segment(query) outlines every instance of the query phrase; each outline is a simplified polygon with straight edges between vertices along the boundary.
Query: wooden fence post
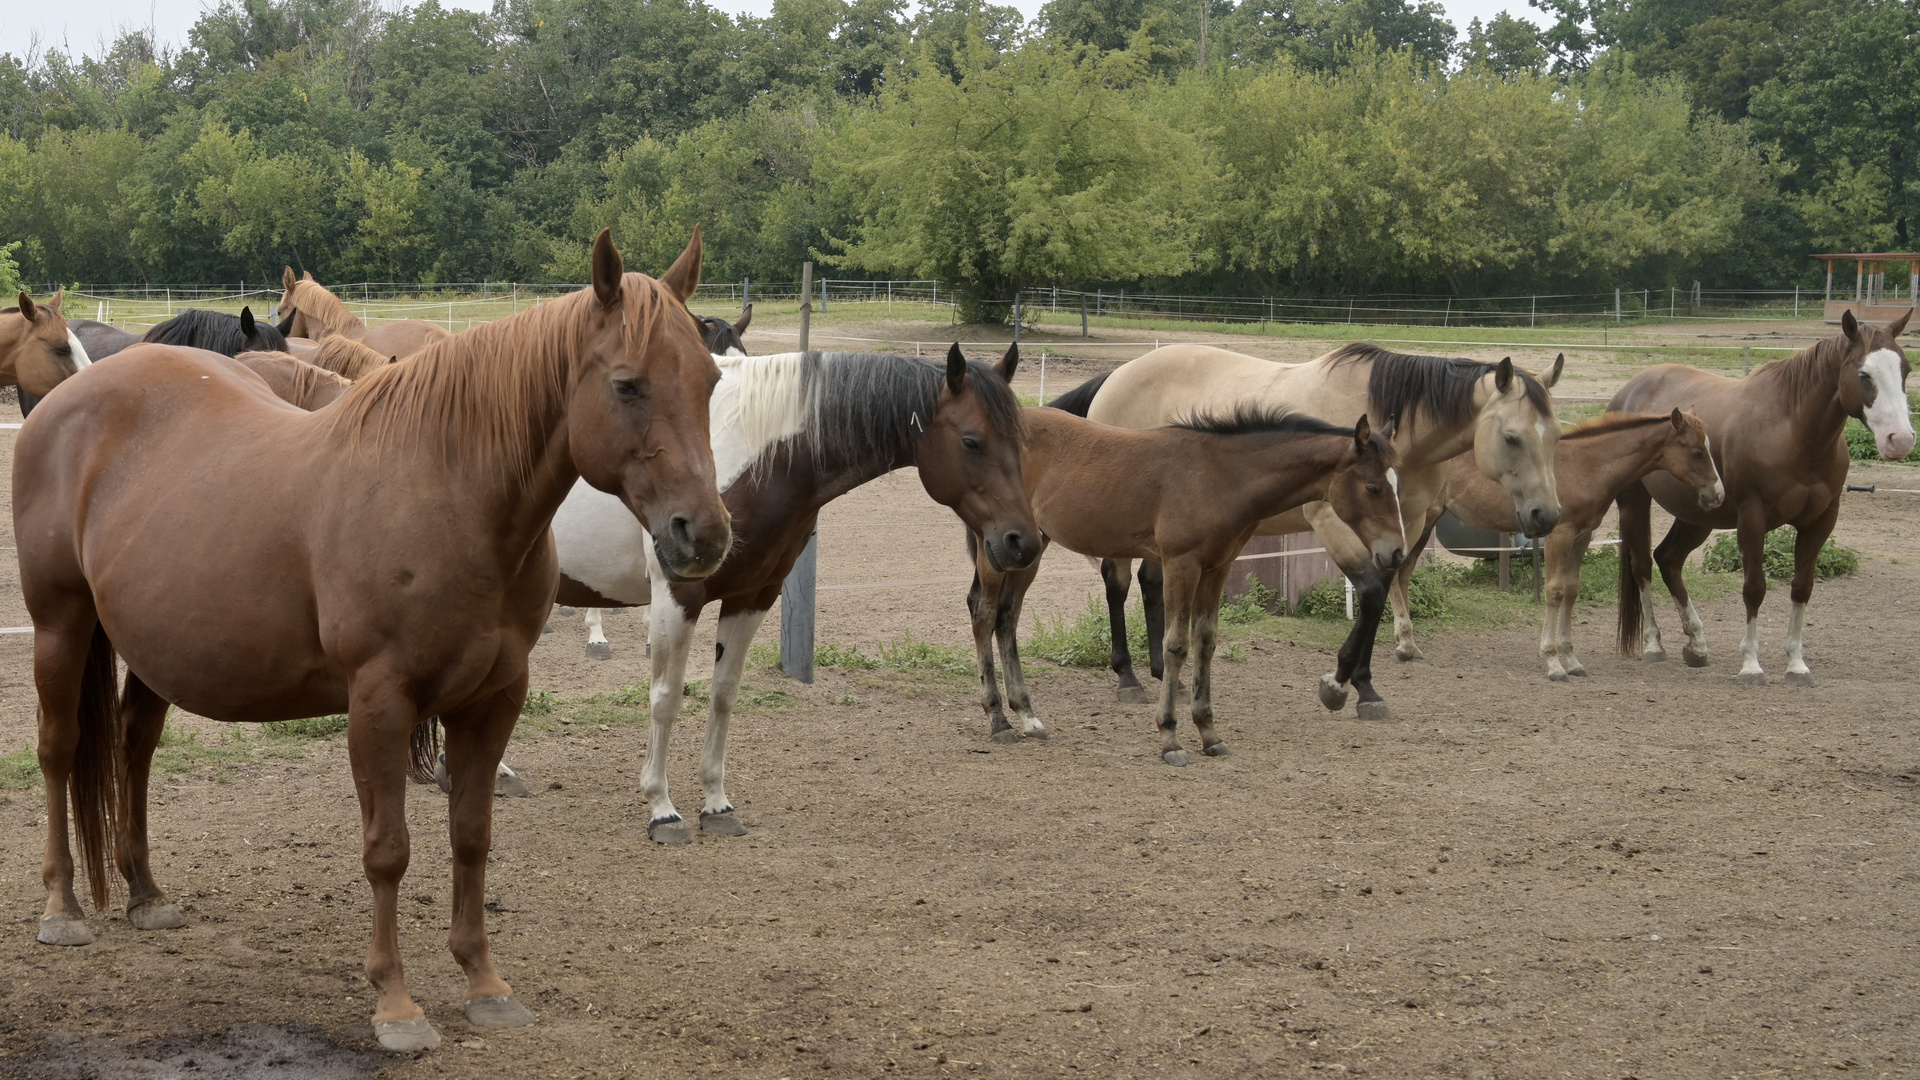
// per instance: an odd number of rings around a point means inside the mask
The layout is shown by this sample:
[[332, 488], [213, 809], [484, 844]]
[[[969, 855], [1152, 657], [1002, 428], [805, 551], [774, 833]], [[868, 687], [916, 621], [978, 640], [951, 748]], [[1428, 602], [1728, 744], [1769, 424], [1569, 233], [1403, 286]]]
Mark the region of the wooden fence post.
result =
[[[803, 683], [813, 684], [815, 673], [815, 637], [817, 550], [818, 543], [816, 526], [783, 585], [781, 594], [780, 667], [785, 674]], [[799, 352], [808, 352], [810, 326], [812, 262], [803, 263], [802, 275], [799, 344]], [[823, 311], [825, 282], [823, 278]]]

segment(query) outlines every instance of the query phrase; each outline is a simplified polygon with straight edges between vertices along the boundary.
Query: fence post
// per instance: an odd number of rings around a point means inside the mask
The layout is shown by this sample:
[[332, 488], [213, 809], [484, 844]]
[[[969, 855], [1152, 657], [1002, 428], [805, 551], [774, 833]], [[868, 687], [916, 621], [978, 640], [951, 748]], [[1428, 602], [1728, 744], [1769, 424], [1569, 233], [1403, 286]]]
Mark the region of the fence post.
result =
[[1013, 342], [1016, 348], [1020, 341], [1021, 333], [1022, 309], [1022, 291], [1016, 290], [1012, 311], [1014, 324], [1013, 333]]
[[1794, 317], [1797, 319], [1800, 315], [1800, 287], [1796, 285], [1795, 289], [1794, 308]]
[[1530, 296], [1530, 328], [1537, 328], [1537, 295]]
[[1677, 287], [1670, 287], [1670, 308], [1669, 315], [1670, 319], [1674, 318], [1677, 307]]
[[1530, 544], [1532, 561], [1534, 601], [1538, 604], [1542, 599], [1542, 583], [1541, 548], [1542, 544], [1540, 538], [1534, 538]]
[[1040, 371], [1039, 398], [1040, 404], [1044, 405], [1046, 401], [1046, 372], [1047, 350], [1043, 347], [1040, 359]]
[[1509, 549], [1512, 545], [1512, 533], [1500, 532], [1499, 537], [1500, 546], [1498, 552], [1498, 586], [1503, 592], [1509, 589], [1510, 583], [1510, 553]]
[[742, 305], [743, 311], [750, 303], [750, 277], [743, 278], [742, 291]]
[[[815, 673], [815, 615], [817, 560], [817, 525], [782, 586], [781, 599], [780, 666], [784, 673], [800, 682], [812, 684]], [[812, 262], [803, 263], [802, 273], [799, 348], [803, 354], [808, 350], [810, 326]]]
[[1615, 307], [1616, 323], [1622, 322], [1622, 290], [1617, 287], [1615, 291]]
[[1751, 346], [1743, 346], [1743, 362], [1744, 372], [1747, 376], [1751, 374]]
[[[827, 313], [828, 285], [828, 279], [822, 278], [820, 284], [820, 303], [819, 310], [821, 314]], [[808, 292], [803, 283], [803, 292]]]
[[1082, 335], [1084, 339], [1090, 337], [1088, 319], [1088, 314], [1087, 299], [1083, 292], [1080, 296], [1080, 311], [1082, 323]]

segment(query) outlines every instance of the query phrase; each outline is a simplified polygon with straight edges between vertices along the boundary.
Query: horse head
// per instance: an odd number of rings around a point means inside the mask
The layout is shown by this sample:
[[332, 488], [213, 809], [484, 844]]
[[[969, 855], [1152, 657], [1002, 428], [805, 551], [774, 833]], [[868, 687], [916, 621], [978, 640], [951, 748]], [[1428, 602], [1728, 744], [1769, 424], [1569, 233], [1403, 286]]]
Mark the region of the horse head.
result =
[[671, 581], [703, 579], [718, 568], [731, 543], [730, 517], [717, 489], [710, 439], [709, 399], [721, 375], [685, 305], [699, 283], [702, 244], [697, 226], [687, 249], [659, 280], [627, 272], [607, 230], [599, 234], [592, 251], [592, 283], [570, 375], [567, 421], [570, 456], [580, 474], [590, 485], [620, 497], [652, 534], [658, 565]]
[[[1528, 537], [1544, 536], [1556, 526], [1561, 516], [1553, 461], [1560, 430], [1546, 382], [1526, 372], [1517, 372], [1509, 356], [1481, 377], [1475, 391], [1478, 410], [1474, 438], [1475, 462], [1484, 475], [1499, 482], [1515, 503], [1516, 517]], [[1552, 377], [1556, 380], [1562, 365], [1557, 363]]]
[[710, 352], [717, 356], [748, 356], [742, 337], [752, 319], [752, 304], [746, 304], [743, 310], [743, 314], [737, 321], [730, 323], [721, 318], [706, 316], [696, 316], [702, 330], [702, 335]]
[[1376, 567], [1388, 571], [1399, 568], [1409, 549], [1400, 499], [1400, 478], [1390, 430], [1374, 433], [1364, 412], [1354, 426], [1354, 446], [1329, 479], [1327, 501], [1337, 516], [1369, 545]]
[[57, 292], [53, 299], [43, 304], [36, 304], [27, 293], [20, 292], [17, 315], [24, 321], [9, 343], [11, 348], [6, 364], [22, 393], [37, 399], [46, 396], [59, 383], [89, 363], [85, 348], [72, 333], [61, 311], [63, 293]]
[[248, 306], [243, 306], [239, 314], [239, 325], [242, 341], [240, 352], [285, 352], [287, 348], [286, 337], [273, 324], [257, 321]]
[[1840, 404], [1848, 415], [1863, 422], [1872, 433], [1882, 459], [1900, 460], [1912, 453], [1916, 440], [1905, 383], [1910, 371], [1909, 359], [1896, 340], [1906, 327], [1912, 312], [1904, 312], [1886, 327], [1859, 323], [1850, 310], [1842, 314], [1841, 326], [1848, 350], [1837, 387]]
[[926, 492], [938, 502], [951, 508], [984, 543], [989, 560], [998, 570], [1018, 570], [1030, 565], [1039, 553], [1038, 532], [1021, 470], [1025, 437], [1018, 400], [1008, 384], [1018, 365], [1017, 344], [995, 366], [967, 362], [956, 342], [951, 346], [933, 415], [929, 417], [913, 458]]
[[1717, 507], [1724, 501], [1725, 488], [1712, 454], [1711, 443], [1704, 422], [1693, 414], [1675, 407], [1671, 414], [1672, 433], [1662, 449], [1657, 466], [1682, 482], [1693, 487], [1701, 507], [1709, 511]]

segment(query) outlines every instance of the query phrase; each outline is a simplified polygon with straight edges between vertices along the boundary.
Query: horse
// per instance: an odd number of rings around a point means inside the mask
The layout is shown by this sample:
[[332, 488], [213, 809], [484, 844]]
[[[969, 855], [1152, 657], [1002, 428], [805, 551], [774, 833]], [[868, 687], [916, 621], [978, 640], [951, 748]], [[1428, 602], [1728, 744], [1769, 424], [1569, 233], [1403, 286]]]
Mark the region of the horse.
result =
[[347, 337], [334, 336], [318, 343], [307, 356], [299, 357], [308, 363], [339, 375], [350, 381], [357, 381], [361, 378], [397, 361], [397, 357], [386, 355], [367, 345]]
[[89, 356], [96, 361], [115, 354], [128, 346], [141, 342], [140, 337], [107, 323], [89, 319], [70, 320], [69, 325], [75, 335], [83, 344]]
[[[1529, 536], [1550, 533], [1560, 514], [1553, 476], [1553, 447], [1560, 429], [1549, 392], [1563, 370], [1563, 356], [1544, 380], [1515, 368], [1509, 357], [1497, 364], [1393, 352], [1375, 345], [1355, 342], [1307, 363], [1284, 365], [1207, 346], [1177, 345], [1154, 350], [1067, 393], [1052, 404], [1098, 422], [1128, 428], [1156, 427], [1195, 414], [1227, 415], [1245, 404], [1322, 416], [1367, 412], [1373, 425], [1395, 443], [1405, 537], [1419, 538], [1405, 547], [1410, 557], [1386, 574], [1369, 557], [1373, 538], [1358, 536], [1322, 503], [1313, 503], [1263, 522], [1255, 535], [1275, 535], [1312, 530], [1355, 587], [1359, 616], [1339, 652], [1337, 669], [1319, 680], [1318, 697], [1331, 712], [1343, 709], [1351, 688], [1359, 691], [1356, 711], [1362, 719], [1388, 719], [1392, 713], [1371, 684], [1371, 660], [1376, 631], [1390, 590], [1395, 612], [1397, 656], [1417, 660], [1405, 595], [1412, 564], [1439, 514], [1448, 461], [1471, 448], [1480, 469], [1506, 489]], [[1102, 562], [1113, 637], [1112, 660], [1122, 701], [1145, 701], [1127, 650], [1124, 609], [1130, 568], [1118, 562]], [[1151, 670], [1160, 676], [1163, 610], [1157, 567], [1142, 563], [1141, 580], [1148, 624]]]
[[[17, 440], [12, 493], [23, 592], [32, 621], [48, 826], [43, 878], [49, 895], [37, 939], [51, 945], [87, 945], [93, 938], [74, 891], [68, 796], [95, 907], [107, 905], [109, 858], [127, 881], [127, 920], [143, 931], [185, 925], [149, 869], [146, 816], [148, 773], [170, 703], [222, 722], [262, 722], [344, 712], [374, 915], [365, 973], [378, 992], [372, 1022], [380, 1045], [395, 1051], [430, 1049], [440, 1039], [407, 989], [398, 947], [397, 891], [410, 857], [404, 803], [408, 777], [431, 768], [433, 750], [420, 721], [440, 716], [453, 791], [449, 813], [453, 866], [451, 950], [469, 978], [464, 1013], [481, 1027], [532, 1022], [491, 959], [483, 909], [494, 771], [527, 694], [527, 656], [539, 637], [557, 582], [549, 520], [578, 478], [599, 486], [656, 529], [653, 551], [669, 580], [693, 581], [714, 571], [731, 540], [727, 513], [715, 487], [705, 405], [718, 374], [682, 304], [698, 284], [699, 232], [660, 281], [626, 272], [607, 232], [593, 244], [591, 288], [474, 330], [364, 379], [331, 408], [309, 414], [275, 398], [259, 378], [227, 359], [197, 350], [143, 343], [79, 373], [26, 422]], [[115, 687], [116, 655], [126, 662], [125, 686]]]
[[1011, 349], [996, 367], [965, 360], [956, 343], [942, 364], [886, 354], [814, 352], [716, 359], [723, 375], [712, 404], [715, 461], [724, 497], [737, 528], [734, 549], [716, 574], [697, 582], [663, 581], [645, 530], [618, 516], [611, 500], [577, 484], [553, 522], [562, 571], [558, 603], [597, 608], [647, 605], [651, 648], [651, 731], [640, 794], [650, 802], [649, 837], [666, 845], [692, 842], [692, 832], [670, 799], [665, 771], [669, 738], [678, 714], [693, 627], [708, 604], [720, 603], [710, 714], [700, 769], [705, 797], [699, 827], [707, 835], [745, 835], [725, 790], [725, 757], [730, 716], [753, 637], [813, 532], [819, 511], [831, 500], [891, 470], [914, 465], [926, 492], [981, 536], [989, 559], [1012, 570], [1027, 565], [1037, 553], [1035, 526], [1021, 477], [1022, 424], [1018, 402], [1008, 384], [1019, 358]]
[[[1228, 574], [1240, 550], [1262, 521], [1312, 501], [1325, 503], [1358, 534], [1375, 536], [1370, 555], [1381, 568], [1397, 566], [1404, 555], [1394, 450], [1386, 439], [1372, 434], [1364, 413], [1352, 429], [1244, 404], [1228, 415], [1194, 415], [1166, 427], [1132, 430], [1103, 426], [1053, 408], [1022, 410], [1028, 434], [1022, 475], [1041, 531], [1040, 553], [1052, 542], [1095, 559], [1153, 559], [1163, 567], [1167, 605], [1166, 669], [1159, 708], [1162, 760], [1175, 767], [1189, 764], [1176, 733], [1176, 688], [1192, 638], [1195, 663], [1190, 711], [1207, 756], [1225, 756], [1227, 747], [1215, 730], [1210, 688], [1217, 618]], [[1038, 555], [1025, 569], [1003, 569], [972, 544], [977, 569], [968, 598], [982, 688], [980, 699], [996, 743], [1048, 735], [1031, 707], [1016, 647], [1023, 597], [1038, 572]], [[1009, 698], [1023, 718], [1023, 731], [1015, 733], [1002, 710], [993, 667], [993, 641], [998, 637]]]
[[330, 404], [345, 394], [354, 385], [348, 378], [301, 360], [284, 352], [252, 351], [240, 353], [234, 360], [261, 377], [276, 396], [290, 404], [306, 411], [313, 411]]
[[209, 310], [188, 309], [150, 328], [140, 340], [144, 342], [200, 348], [230, 356], [249, 351], [287, 352], [288, 340], [270, 323], [256, 321], [249, 307], [243, 307], [237, 316]]
[[46, 303], [36, 303], [26, 292], [19, 292], [17, 306], [0, 311], [0, 385], [15, 385], [18, 389], [24, 416], [30, 411], [32, 404], [60, 383], [91, 364], [89, 353], [61, 314], [62, 292]]
[[[1627, 487], [1651, 473], [1663, 471], [1690, 488], [1699, 506], [1709, 511], [1720, 504], [1726, 492], [1712, 458], [1709, 438], [1702, 420], [1675, 407], [1670, 414], [1607, 414], [1563, 432], [1555, 448], [1556, 485], [1563, 509], [1560, 521], [1544, 540], [1543, 624], [1539, 649], [1551, 681], [1562, 682], [1588, 674], [1574, 652], [1571, 633], [1573, 609], [1579, 594], [1581, 567], [1593, 534], [1618, 495]], [[1450, 464], [1445, 505], [1458, 518], [1475, 527], [1509, 533], [1520, 531], [1511, 502], [1501, 489], [1481, 473], [1468, 455], [1462, 455]]]
[[288, 338], [308, 338], [317, 342], [332, 336], [345, 336], [361, 342], [385, 355], [404, 358], [452, 335], [449, 329], [431, 321], [412, 319], [386, 321], [370, 328], [337, 297], [317, 282], [309, 271], [297, 279], [292, 268], [285, 266], [283, 274], [283, 295], [278, 305], [281, 317], [276, 329]]
[[[1696, 504], [1680, 483], [1656, 472], [1619, 496], [1621, 547], [1618, 640], [1623, 655], [1631, 655], [1644, 644], [1646, 661], [1666, 659], [1648, 593], [1655, 564], [1673, 597], [1689, 642], [1681, 650], [1687, 666], [1702, 667], [1709, 662], [1701, 619], [1683, 583], [1684, 560], [1717, 529], [1735, 529], [1744, 573], [1743, 597], [1747, 619], [1737, 683], [1764, 686], [1768, 680], [1759, 660], [1757, 614], [1768, 588], [1762, 555], [1766, 533], [1785, 524], [1796, 528], [1795, 565], [1786, 638], [1788, 684], [1814, 685], [1804, 654], [1804, 627], [1817, 556], [1836, 524], [1850, 459], [1842, 428], [1849, 416], [1864, 422], [1884, 459], [1899, 460], [1911, 452], [1916, 442], [1905, 385], [1911, 364], [1897, 341], [1912, 312], [1904, 312], [1885, 327], [1859, 323], [1849, 311], [1842, 316], [1840, 333], [1738, 380], [1678, 365], [1653, 366], [1626, 382], [1608, 404], [1610, 411], [1652, 411], [1677, 406], [1696, 412], [1705, 423], [1727, 499], [1711, 511]], [[1657, 549], [1651, 550], [1650, 506], [1656, 499], [1676, 520]]]

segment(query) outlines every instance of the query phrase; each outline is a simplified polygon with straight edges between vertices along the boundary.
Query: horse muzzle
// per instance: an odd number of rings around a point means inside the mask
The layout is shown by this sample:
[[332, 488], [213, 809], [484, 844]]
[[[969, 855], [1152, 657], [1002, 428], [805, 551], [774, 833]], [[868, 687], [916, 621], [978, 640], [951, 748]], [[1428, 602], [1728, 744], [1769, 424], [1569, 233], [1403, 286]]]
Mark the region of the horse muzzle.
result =
[[1378, 568], [1387, 571], [1397, 570], [1405, 561], [1406, 553], [1405, 549], [1397, 544], [1383, 543], [1375, 547], [1373, 553], [1374, 562]]
[[1724, 484], [1717, 479], [1712, 488], [1701, 490], [1698, 494], [1698, 502], [1703, 510], [1712, 510], [1724, 503], [1725, 493]]
[[1031, 565], [1039, 557], [1040, 547], [1032, 535], [1013, 530], [1008, 530], [993, 534], [987, 534], [984, 541], [989, 561], [996, 571], [1007, 572], [1022, 570]]
[[1561, 516], [1561, 511], [1557, 503], [1553, 508], [1539, 507], [1531, 508], [1524, 517], [1524, 534], [1530, 538], [1539, 538], [1551, 533], [1558, 524]]
[[1916, 444], [1916, 435], [1911, 431], [1888, 434], [1877, 439], [1877, 448], [1883, 460], [1897, 461], [1905, 459], [1911, 454]]
[[666, 528], [653, 534], [656, 559], [665, 576], [672, 582], [689, 582], [704, 579], [717, 570], [730, 548], [732, 537], [730, 525], [724, 514], [716, 521], [700, 521], [690, 514], [678, 513], [670, 517]]

